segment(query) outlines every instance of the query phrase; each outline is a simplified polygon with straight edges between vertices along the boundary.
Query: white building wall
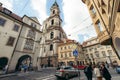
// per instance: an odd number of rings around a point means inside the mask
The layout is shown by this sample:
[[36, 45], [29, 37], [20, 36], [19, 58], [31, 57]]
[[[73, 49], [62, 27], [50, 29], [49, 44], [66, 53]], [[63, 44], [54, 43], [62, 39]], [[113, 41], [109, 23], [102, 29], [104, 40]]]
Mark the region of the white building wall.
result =
[[[21, 28], [21, 24], [17, 23], [15, 22], [17, 21], [12, 21], [12, 19], [10, 19], [1, 15], [0, 16], [0, 17], [6, 20], [6, 22], [4, 26], [0, 26], [0, 57], [6, 57], [10, 59], [14, 49], [18, 36]], [[6, 45], [10, 36], [15, 38], [14, 45], [12, 46], [8, 46]], [[15, 24], [19, 25], [19, 31], [18, 32], [14, 31], [13, 32], [13, 28]]]

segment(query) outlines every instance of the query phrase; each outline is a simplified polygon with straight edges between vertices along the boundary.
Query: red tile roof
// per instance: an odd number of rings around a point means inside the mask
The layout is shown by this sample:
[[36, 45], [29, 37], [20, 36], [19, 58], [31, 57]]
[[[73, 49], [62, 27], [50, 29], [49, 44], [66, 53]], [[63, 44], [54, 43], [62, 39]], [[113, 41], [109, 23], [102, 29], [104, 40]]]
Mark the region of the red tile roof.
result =
[[[0, 7], [0, 12], [5, 13], [5, 14], [11, 16], [9, 17], [13, 17], [13, 18], [18, 20], [21, 21], [22, 21], [22, 18], [19, 16], [13, 13], [9, 10], [1, 6]], [[11, 12], [10, 14], [6, 14], [4, 11], [5, 9]]]

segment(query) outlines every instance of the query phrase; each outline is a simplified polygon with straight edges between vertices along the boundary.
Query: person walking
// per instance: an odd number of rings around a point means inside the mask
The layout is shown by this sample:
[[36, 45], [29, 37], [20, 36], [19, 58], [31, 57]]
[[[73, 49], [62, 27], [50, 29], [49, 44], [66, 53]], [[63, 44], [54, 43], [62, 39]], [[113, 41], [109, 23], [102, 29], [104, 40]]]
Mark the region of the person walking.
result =
[[97, 80], [102, 80], [102, 76], [99, 68], [98, 69], [98, 65], [95, 65], [94, 68], [94, 72], [97, 78]]
[[7, 64], [4, 68], [4, 74], [6, 74], [8, 69], [8, 65]]
[[92, 80], [92, 69], [91, 64], [90, 66], [87, 62], [85, 69], [84, 67], [84, 72], [88, 80]]
[[111, 75], [108, 70], [103, 63], [102, 65], [101, 63], [101, 71], [102, 75], [105, 79], [106, 80], [111, 80], [112, 76], [111, 78]]

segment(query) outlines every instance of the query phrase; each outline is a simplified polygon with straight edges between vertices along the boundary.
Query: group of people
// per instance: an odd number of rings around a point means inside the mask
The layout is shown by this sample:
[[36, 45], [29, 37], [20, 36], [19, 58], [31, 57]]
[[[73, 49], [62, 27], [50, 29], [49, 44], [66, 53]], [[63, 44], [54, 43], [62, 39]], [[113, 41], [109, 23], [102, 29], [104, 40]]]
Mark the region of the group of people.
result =
[[105, 80], [111, 80], [112, 77], [111, 76], [108, 70], [105, 66], [105, 64], [95, 65], [91, 66], [93, 65], [87, 64], [86, 65], [86, 66], [84, 70], [84, 72], [88, 80], [92, 80], [93, 73], [93, 71], [96, 76], [97, 80], [102, 80], [103, 77]]
[[23, 72], [27, 72], [27, 71], [32, 69], [32, 64], [30, 63], [29, 65], [26, 63], [22, 64], [20, 66], [20, 71]]

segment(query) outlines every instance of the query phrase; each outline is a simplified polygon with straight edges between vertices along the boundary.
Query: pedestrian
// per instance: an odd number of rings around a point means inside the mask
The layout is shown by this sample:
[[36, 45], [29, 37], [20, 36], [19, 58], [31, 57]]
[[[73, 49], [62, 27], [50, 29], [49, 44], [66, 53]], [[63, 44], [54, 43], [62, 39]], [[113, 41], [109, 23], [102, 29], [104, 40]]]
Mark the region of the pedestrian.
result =
[[84, 72], [88, 80], [92, 80], [92, 73], [93, 75], [92, 70], [91, 64], [90, 66], [87, 62], [85, 69], [84, 67]]
[[107, 61], [105, 63], [106, 68], [109, 68], [109, 65]]
[[111, 78], [111, 75], [108, 70], [103, 63], [102, 65], [101, 63], [101, 71], [102, 75], [105, 79], [106, 80], [111, 80], [112, 76]]
[[24, 65], [24, 72], [27, 72], [28, 70], [28, 66], [26, 62]]
[[24, 72], [24, 65], [22, 63], [20, 67], [21, 69], [20, 68], [21, 72]]
[[94, 72], [97, 78], [97, 80], [102, 80], [102, 76], [99, 68], [98, 69], [98, 65], [95, 65], [94, 68]]
[[5, 75], [7, 73], [8, 65], [6, 65], [3, 70], [4, 72]]

